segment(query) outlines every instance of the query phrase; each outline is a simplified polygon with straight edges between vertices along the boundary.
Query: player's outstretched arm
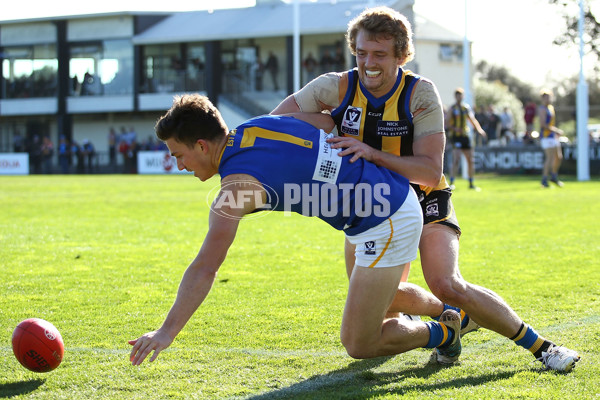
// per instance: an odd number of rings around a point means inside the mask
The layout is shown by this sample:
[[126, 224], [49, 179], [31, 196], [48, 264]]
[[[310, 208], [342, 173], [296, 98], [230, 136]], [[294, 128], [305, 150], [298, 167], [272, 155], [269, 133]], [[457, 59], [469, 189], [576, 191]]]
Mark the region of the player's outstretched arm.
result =
[[[162, 350], [166, 349], [185, 325], [210, 292], [218, 270], [225, 258], [228, 250], [234, 240], [240, 220], [246, 213], [254, 210], [255, 205], [249, 203], [242, 207], [226, 202], [221, 202], [221, 208], [217, 211], [213, 205], [209, 218], [209, 230], [200, 251], [185, 272], [179, 287], [176, 299], [163, 324], [158, 330], [146, 333], [137, 339], [128, 342], [133, 346], [130, 355], [131, 365], [139, 365], [153, 352], [149, 362], [154, 361]], [[236, 193], [229, 193], [230, 198], [239, 198]], [[235, 191], [238, 186], [228, 185]], [[243, 198], [251, 202], [251, 196]]]

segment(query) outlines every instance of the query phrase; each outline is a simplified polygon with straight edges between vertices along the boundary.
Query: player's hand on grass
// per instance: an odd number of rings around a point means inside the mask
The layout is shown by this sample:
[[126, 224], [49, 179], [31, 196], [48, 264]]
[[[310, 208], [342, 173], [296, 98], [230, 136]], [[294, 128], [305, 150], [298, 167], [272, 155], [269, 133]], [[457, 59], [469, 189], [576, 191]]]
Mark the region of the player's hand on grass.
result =
[[341, 148], [345, 149], [339, 153], [339, 156], [345, 156], [350, 154], [354, 154], [350, 160], [351, 164], [360, 158], [363, 158], [368, 161], [373, 161], [373, 158], [375, 151], [372, 147], [354, 138], [348, 137], [343, 137], [338, 136], [327, 139], [327, 142], [331, 144], [334, 149]]
[[152, 351], [154, 352], [149, 361], [152, 362], [156, 359], [161, 351], [170, 346], [173, 340], [170, 336], [160, 330], [150, 332], [145, 334], [139, 338], [134, 340], [130, 340], [128, 343], [133, 346], [130, 356], [130, 360], [132, 365], [136, 366], [141, 364]]

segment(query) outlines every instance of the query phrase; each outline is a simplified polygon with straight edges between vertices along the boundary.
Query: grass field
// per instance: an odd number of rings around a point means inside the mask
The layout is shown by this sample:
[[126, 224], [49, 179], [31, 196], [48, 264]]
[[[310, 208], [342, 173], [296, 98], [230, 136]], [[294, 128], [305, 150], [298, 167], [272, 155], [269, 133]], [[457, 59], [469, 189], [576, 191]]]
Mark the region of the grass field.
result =
[[[541, 189], [537, 177], [482, 177], [477, 180], [482, 192], [469, 191], [465, 181], [459, 181], [453, 199], [463, 231], [460, 260], [463, 277], [498, 292], [536, 331], [559, 344], [578, 350], [583, 358], [570, 374], [543, 371], [531, 354], [493, 332], [484, 330], [465, 336], [460, 364], [445, 369], [428, 363], [430, 351], [421, 349], [390, 358], [354, 360], [347, 356], [339, 340], [339, 328], [347, 287], [343, 259], [343, 235], [316, 219], [274, 213], [243, 222], [211, 294], [173, 344], [154, 363], [132, 368], [128, 361], [130, 347], [126, 341], [158, 327], [172, 303], [182, 273], [197, 252], [207, 230], [207, 194], [219, 181], [202, 183], [188, 176], [106, 176], [50, 176], [0, 177], [0, 398], [29, 399], [246, 399], [494, 399], [513, 398], [552, 399], [599, 399], [600, 389], [600, 181], [582, 182], [567, 179], [564, 188]], [[53, 372], [38, 375], [21, 367], [13, 355], [10, 342], [13, 329], [21, 320], [32, 317], [47, 319], [61, 331], [66, 347], [63, 364]], [[424, 285], [418, 259], [414, 264], [409, 281]]]

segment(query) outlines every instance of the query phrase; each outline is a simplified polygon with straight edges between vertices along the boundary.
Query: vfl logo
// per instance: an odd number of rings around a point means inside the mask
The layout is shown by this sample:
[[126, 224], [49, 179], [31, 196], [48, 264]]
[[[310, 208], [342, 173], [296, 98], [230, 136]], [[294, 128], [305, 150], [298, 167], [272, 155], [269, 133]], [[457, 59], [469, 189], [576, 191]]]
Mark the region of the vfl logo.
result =
[[360, 108], [350, 107], [346, 110], [344, 117], [344, 121], [345, 121], [347, 126], [352, 127], [355, 123], [359, 122], [361, 115], [362, 111]]
[[359, 136], [359, 131], [361, 123], [362, 113], [363, 112], [361, 108], [349, 106], [346, 110], [341, 124], [341, 133], [346, 135]]
[[375, 241], [367, 241], [369, 242], [365, 242], [364, 247], [365, 245], [365, 250], [364, 254], [367, 255], [375, 255], [376, 253], [376, 248]]
[[426, 207], [425, 216], [439, 216], [438, 204], [436, 203], [432, 203], [434, 204], [428, 204]]

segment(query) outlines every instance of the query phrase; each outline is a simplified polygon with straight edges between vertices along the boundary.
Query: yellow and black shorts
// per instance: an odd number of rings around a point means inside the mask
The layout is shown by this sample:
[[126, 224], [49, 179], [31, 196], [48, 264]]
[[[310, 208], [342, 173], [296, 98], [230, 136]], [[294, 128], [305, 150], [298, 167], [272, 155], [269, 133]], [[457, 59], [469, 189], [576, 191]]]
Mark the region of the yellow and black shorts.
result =
[[434, 190], [427, 195], [422, 191], [417, 192], [423, 214], [423, 221], [424, 225], [431, 224], [440, 224], [448, 226], [455, 230], [460, 235], [461, 231], [451, 199], [452, 193], [451, 189], [447, 188], [446, 189]]
[[472, 148], [470, 138], [467, 136], [456, 136], [451, 139], [453, 146], [454, 149], [466, 150], [470, 150]]

